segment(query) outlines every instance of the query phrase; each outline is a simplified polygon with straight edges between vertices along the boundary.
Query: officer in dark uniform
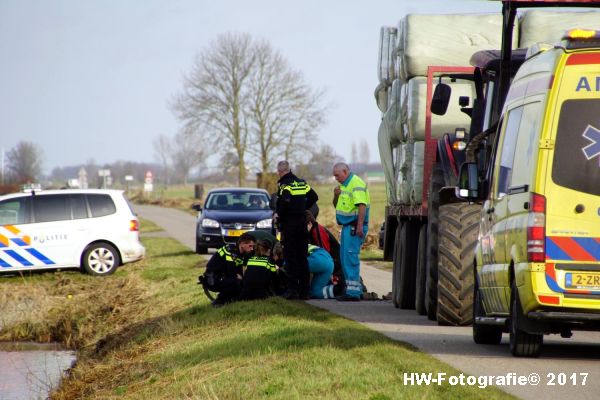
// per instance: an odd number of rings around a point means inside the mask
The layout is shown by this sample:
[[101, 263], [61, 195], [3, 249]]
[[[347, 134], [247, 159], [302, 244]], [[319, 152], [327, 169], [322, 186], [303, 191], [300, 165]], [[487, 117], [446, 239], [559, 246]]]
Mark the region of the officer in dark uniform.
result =
[[218, 249], [216, 253], [209, 260], [202, 280], [209, 290], [219, 293], [212, 305], [219, 306], [238, 299], [242, 288], [243, 267], [254, 253], [254, 247], [256, 239], [245, 232], [238, 240], [237, 244], [228, 244]]
[[291, 171], [288, 161], [280, 161], [277, 166], [277, 171], [280, 178], [278, 182], [279, 187], [277, 195], [276, 210], [274, 218], [279, 225], [282, 235], [283, 253], [288, 279], [288, 288], [282, 297], [289, 299], [310, 299], [310, 278], [307, 259], [308, 237], [306, 227], [306, 220], [305, 211], [313, 206], [318, 199], [316, 192], [303, 180], [294, 175]]

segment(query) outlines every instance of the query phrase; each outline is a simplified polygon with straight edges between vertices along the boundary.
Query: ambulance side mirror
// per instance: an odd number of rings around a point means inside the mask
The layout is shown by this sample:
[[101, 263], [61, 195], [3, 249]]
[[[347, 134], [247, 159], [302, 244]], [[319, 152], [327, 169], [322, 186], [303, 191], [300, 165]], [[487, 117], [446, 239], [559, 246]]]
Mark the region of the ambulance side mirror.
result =
[[480, 199], [479, 183], [478, 176], [477, 164], [472, 162], [466, 162], [461, 165], [459, 176], [459, 183], [456, 192], [457, 197], [464, 200], [475, 201]]

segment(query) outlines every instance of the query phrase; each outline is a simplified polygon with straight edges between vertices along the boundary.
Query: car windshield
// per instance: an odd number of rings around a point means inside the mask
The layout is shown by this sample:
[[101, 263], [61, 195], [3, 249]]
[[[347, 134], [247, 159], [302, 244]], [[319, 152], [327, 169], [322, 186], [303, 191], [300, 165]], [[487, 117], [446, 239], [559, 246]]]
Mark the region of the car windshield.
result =
[[269, 210], [269, 199], [266, 194], [258, 192], [239, 192], [218, 192], [209, 194], [205, 204], [205, 209], [220, 210], [244, 211], [245, 210]]

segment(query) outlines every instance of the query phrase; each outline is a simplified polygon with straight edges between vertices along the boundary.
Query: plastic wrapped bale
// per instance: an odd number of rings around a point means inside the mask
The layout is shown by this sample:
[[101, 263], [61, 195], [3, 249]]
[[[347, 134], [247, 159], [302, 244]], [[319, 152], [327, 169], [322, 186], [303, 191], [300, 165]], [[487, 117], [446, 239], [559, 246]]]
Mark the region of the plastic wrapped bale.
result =
[[423, 141], [418, 141], [413, 143], [413, 154], [411, 168], [411, 178], [410, 201], [410, 205], [420, 205], [422, 202], [423, 178], [424, 156], [424, 151], [425, 147]]
[[384, 172], [386, 183], [386, 188], [388, 203], [397, 203], [396, 196], [395, 177], [394, 168], [393, 155], [388, 133], [384, 122], [382, 121], [379, 128], [378, 135], [378, 145], [380, 154], [380, 158]]
[[407, 205], [410, 204], [411, 176], [413, 145], [412, 143], [401, 143], [396, 149], [397, 153], [396, 156], [396, 181], [397, 197], [398, 203]]
[[[433, 114], [431, 120], [432, 125], [431, 134], [432, 138], [437, 139], [442, 137], [444, 133], [449, 133], [454, 132], [456, 128], [463, 128], [467, 130], [470, 128], [470, 120], [469, 116], [462, 112], [458, 104], [458, 100], [460, 96], [467, 96], [472, 100], [474, 97], [474, 86], [472, 82], [461, 80], [452, 83], [449, 79], [443, 77], [442, 82], [450, 85], [452, 91], [449, 105], [446, 114], [440, 116]], [[427, 78], [423, 77], [415, 77], [408, 81], [406, 105], [407, 115], [408, 134], [409, 138], [415, 141], [421, 141], [425, 139]], [[438, 78], [433, 81], [437, 84]]]
[[520, 19], [520, 37], [519, 46], [524, 48], [529, 47], [536, 43], [543, 43], [554, 44], [560, 42], [566, 31], [576, 28], [593, 29], [600, 29], [600, 11], [572, 12], [549, 11], [535, 10], [530, 10], [523, 13]]
[[374, 94], [377, 106], [382, 113], [386, 112], [388, 108], [388, 94], [389, 86], [385, 83], [379, 83], [375, 90]]
[[378, 78], [380, 82], [393, 82], [395, 71], [394, 51], [396, 44], [396, 38], [397, 30], [393, 27], [381, 27], [380, 32], [380, 39], [378, 63]]
[[383, 119], [386, 124], [392, 146], [396, 146], [405, 140], [404, 136], [403, 123], [401, 119], [401, 98], [402, 82], [399, 80], [394, 80], [390, 92], [391, 93], [389, 106], [387, 112], [384, 114]]
[[[502, 22], [502, 14], [427, 15], [410, 14], [405, 16], [402, 23], [398, 26], [403, 30], [397, 34], [401, 43], [397, 47], [397, 53], [401, 56], [400, 67], [400, 79], [407, 80], [415, 76], [426, 76], [428, 66], [468, 66], [471, 55], [479, 50], [497, 49], [501, 48]], [[518, 42], [518, 35], [514, 35], [514, 48]], [[514, 31], [518, 33], [518, 22], [516, 22]]]

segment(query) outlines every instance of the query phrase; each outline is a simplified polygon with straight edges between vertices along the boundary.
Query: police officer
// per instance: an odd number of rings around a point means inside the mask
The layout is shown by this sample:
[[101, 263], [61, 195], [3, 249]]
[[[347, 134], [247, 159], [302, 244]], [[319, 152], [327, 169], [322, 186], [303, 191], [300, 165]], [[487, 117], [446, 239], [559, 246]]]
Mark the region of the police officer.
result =
[[333, 203], [336, 209], [336, 222], [342, 226], [340, 250], [340, 256], [346, 284], [345, 294], [336, 298], [341, 301], [359, 301], [362, 290], [362, 285], [360, 281], [360, 267], [359, 254], [368, 230], [370, 198], [366, 185], [362, 179], [351, 172], [347, 164], [343, 163], [336, 163], [333, 168], [333, 175], [340, 185], [334, 189], [334, 196]]
[[228, 244], [218, 249], [216, 253], [211, 257], [207, 264], [206, 270], [202, 278], [205, 285], [212, 291], [219, 293], [212, 305], [219, 306], [236, 300], [240, 294], [243, 271], [243, 267], [249, 258], [253, 255], [254, 247], [256, 240], [251, 235], [244, 233], [238, 240], [237, 244]]
[[263, 299], [269, 297], [272, 293], [271, 287], [277, 272], [277, 267], [274, 261], [271, 257], [271, 242], [268, 240], [258, 240], [255, 249], [255, 255], [248, 259], [245, 270], [242, 283], [242, 288], [240, 296], [240, 300], [248, 300]]
[[288, 288], [282, 297], [289, 299], [310, 299], [310, 278], [307, 260], [308, 237], [306, 229], [306, 222], [305, 211], [315, 204], [318, 199], [316, 192], [303, 180], [294, 175], [291, 171], [288, 161], [279, 161], [277, 171], [280, 178], [278, 182], [279, 188], [277, 194], [276, 212], [273, 219], [279, 224], [282, 235], [283, 247], [283, 253], [288, 281]]

